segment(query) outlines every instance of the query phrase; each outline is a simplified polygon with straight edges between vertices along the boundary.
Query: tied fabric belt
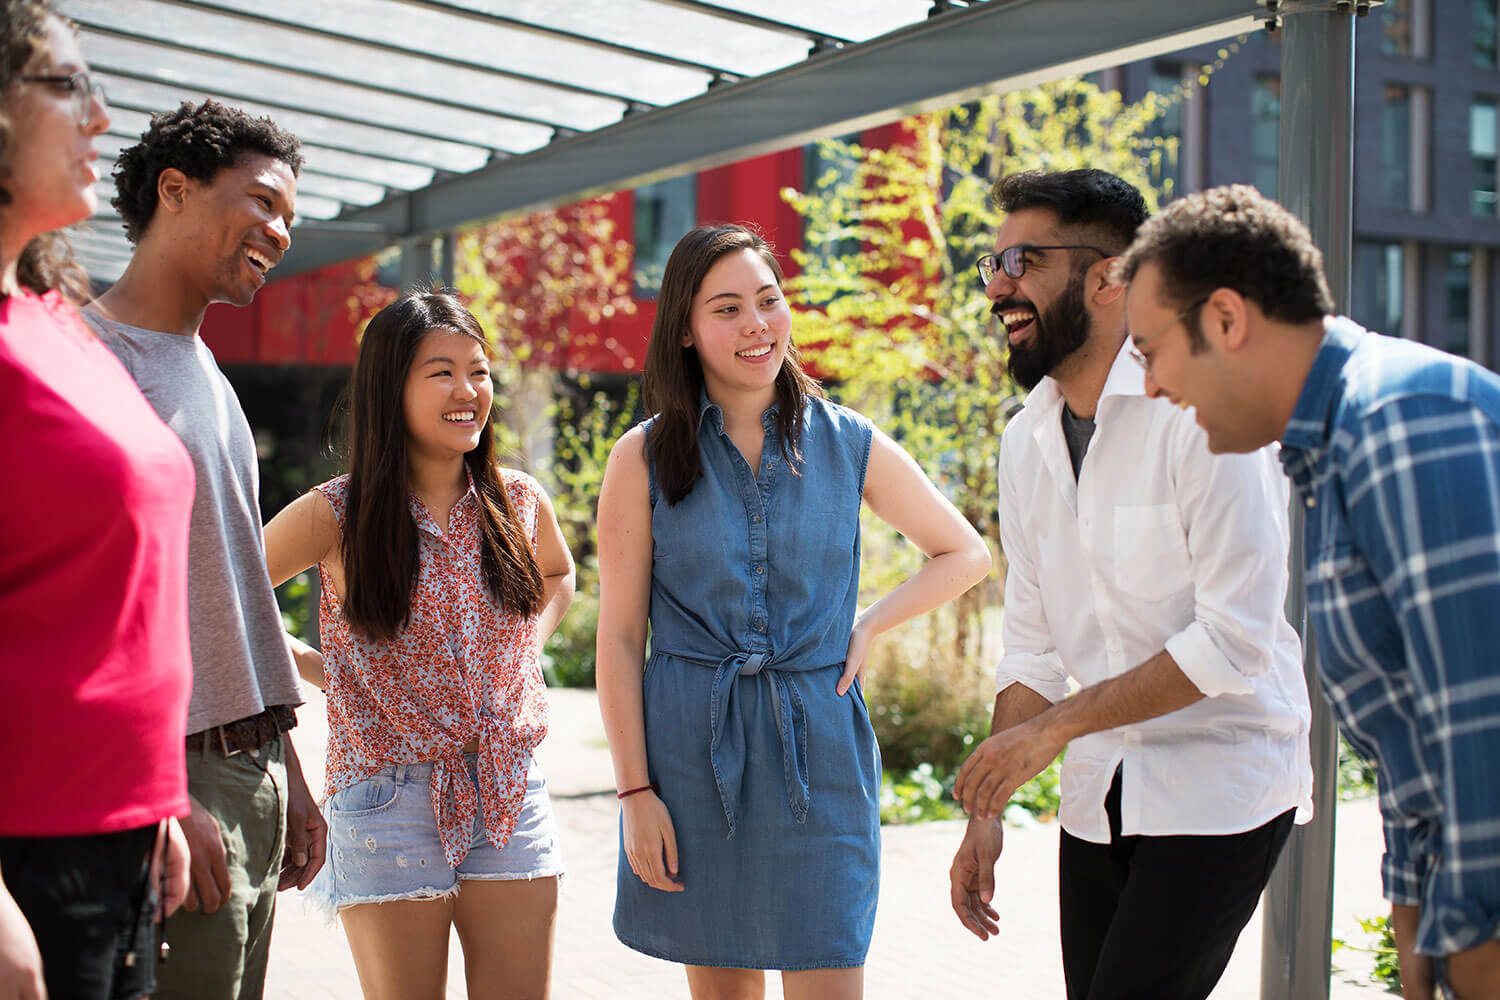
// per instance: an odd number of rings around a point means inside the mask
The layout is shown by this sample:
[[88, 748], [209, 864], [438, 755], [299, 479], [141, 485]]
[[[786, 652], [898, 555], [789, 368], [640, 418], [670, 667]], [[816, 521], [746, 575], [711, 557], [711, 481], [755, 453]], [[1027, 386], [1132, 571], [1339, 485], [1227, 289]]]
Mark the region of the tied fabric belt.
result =
[[715, 669], [710, 708], [711, 762], [728, 829], [726, 839], [733, 839], [736, 829], [736, 807], [740, 800], [747, 750], [744, 726], [726, 724], [734, 705], [738, 678], [758, 677], [768, 685], [782, 753], [782, 760], [789, 805], [797, 822], [805, 822], [810, 803], [810, 785], [808, 780], [806, 711], [801, 698], [785, 681], [783, 672], [823, 669], [819, 667], [775, 663], [766, 652], [737, 651], [717, 660], [658, 648], [657, 653]]

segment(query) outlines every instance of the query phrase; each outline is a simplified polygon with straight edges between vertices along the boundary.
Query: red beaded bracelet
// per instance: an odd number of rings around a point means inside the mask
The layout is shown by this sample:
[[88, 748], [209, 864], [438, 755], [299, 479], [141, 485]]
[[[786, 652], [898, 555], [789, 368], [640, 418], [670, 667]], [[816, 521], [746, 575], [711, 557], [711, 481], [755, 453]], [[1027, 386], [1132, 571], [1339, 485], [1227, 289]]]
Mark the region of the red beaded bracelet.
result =
[[659, 785], [653, 781], [652, 783], [617, 793], [617, 799], [623, 799], [629, 796], [645, 791], [649, 790], [655, 793], [659, 793]]

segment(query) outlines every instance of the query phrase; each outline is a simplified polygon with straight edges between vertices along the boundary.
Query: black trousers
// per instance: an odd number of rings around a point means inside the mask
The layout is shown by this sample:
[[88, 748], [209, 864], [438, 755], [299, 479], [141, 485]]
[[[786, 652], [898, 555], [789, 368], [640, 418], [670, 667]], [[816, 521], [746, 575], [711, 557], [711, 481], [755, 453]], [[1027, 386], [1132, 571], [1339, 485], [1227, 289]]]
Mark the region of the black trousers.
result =
[[1122, 836], [1120, 832], [1120, 775], [1117, 771], [1106, 799], [1112, 842], [1098, 845], [1062, 832], [1060, 852], [1060, 917], [1063, 959], [1068, 1000], [1203, 1000], [1209, 996], [1228, 963], [1239, 934], [1250, 919], [1293, 825], [1294, 809], [1255, 829], [1234, 835]]
[[82, 836], [0, 838], [0, 867], [7, 887], [29, 924], [38, 943], [49, 1000], [135, 1000], [154, 991], [156, 893], [148, 883], [149, 864], [158, 826], [154, 825], [118, 833]]

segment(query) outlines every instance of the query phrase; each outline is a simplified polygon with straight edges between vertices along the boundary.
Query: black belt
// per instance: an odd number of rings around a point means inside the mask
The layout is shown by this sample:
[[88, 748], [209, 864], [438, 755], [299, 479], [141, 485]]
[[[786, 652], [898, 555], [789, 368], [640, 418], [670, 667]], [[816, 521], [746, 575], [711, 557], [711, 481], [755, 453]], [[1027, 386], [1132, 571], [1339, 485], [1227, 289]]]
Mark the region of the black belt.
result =
[[277, 705], [266, 709], [258, 714], [187, 735], [185, 743], [188, 752], [201, 752], [205, 747], [225, 757], [258, 749], [275, 739], [279, 733], [287, 731], [296, 725], [295, 713], [291, 706]]

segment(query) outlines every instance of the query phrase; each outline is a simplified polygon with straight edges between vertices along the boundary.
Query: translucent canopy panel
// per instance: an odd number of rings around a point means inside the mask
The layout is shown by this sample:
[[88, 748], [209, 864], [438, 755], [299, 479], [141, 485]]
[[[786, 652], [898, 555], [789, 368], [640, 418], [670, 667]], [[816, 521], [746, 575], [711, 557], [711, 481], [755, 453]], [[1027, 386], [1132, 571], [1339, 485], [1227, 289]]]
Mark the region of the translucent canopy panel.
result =
[[[399, 182], [394, 176], [382, 182], [397, 187], [420, 187], [430, 183], [435, 168], [464, 173], [490, 162], [491, 150], [286, 109], [227, 95], [216, 88], [193, 89], [143, 81], [96, 70], [97, 76], [105, 83], [110, 100], [111, 132], [139, 136], [149, 124], [150, 112], [173, 109], [183, 102], [198, 103], [211, 96], [255, 116], [270, 117], [304, 141], [385, 161], [398, 170]], [[402, 166], [414, 168], [400, 173]]]
[[931, 0], [818, 0], [812, 3], [805, 0], [742, 0], [733, 4], [735, 10], [853, 42], [863, 42], [926, 18], [932, 6]]
[[741, 76], [761, 75], [800, 61], [809, 54], [812, 39], [749, 25], [707, 12], [710, 5], [679, 5], [658, 0], [576, 0], [562, 3], [555, 0], [457, 0], [452, 6], [539, 25], [649, 53], [656, 53], [690, 65], [727, 71]]
[[301, 0], [207, 0], [205, 6], [316, 30], [328, 38], [348, 37], [354, 25], [362, 41], [435, 59], [446, 65], [467, 65], [558, 84], [571, 90], [590, 91], [654, 105], [668, 104], [701, 93], [713, 77], [711, 73], [602, 47], [598, 45], [536, 31], [531, 27], [474, 16], [464, 17], [413, 4], [401, 6], [399, 17], [368, 18], [368, 0], [321, 0], [313, 5]]

